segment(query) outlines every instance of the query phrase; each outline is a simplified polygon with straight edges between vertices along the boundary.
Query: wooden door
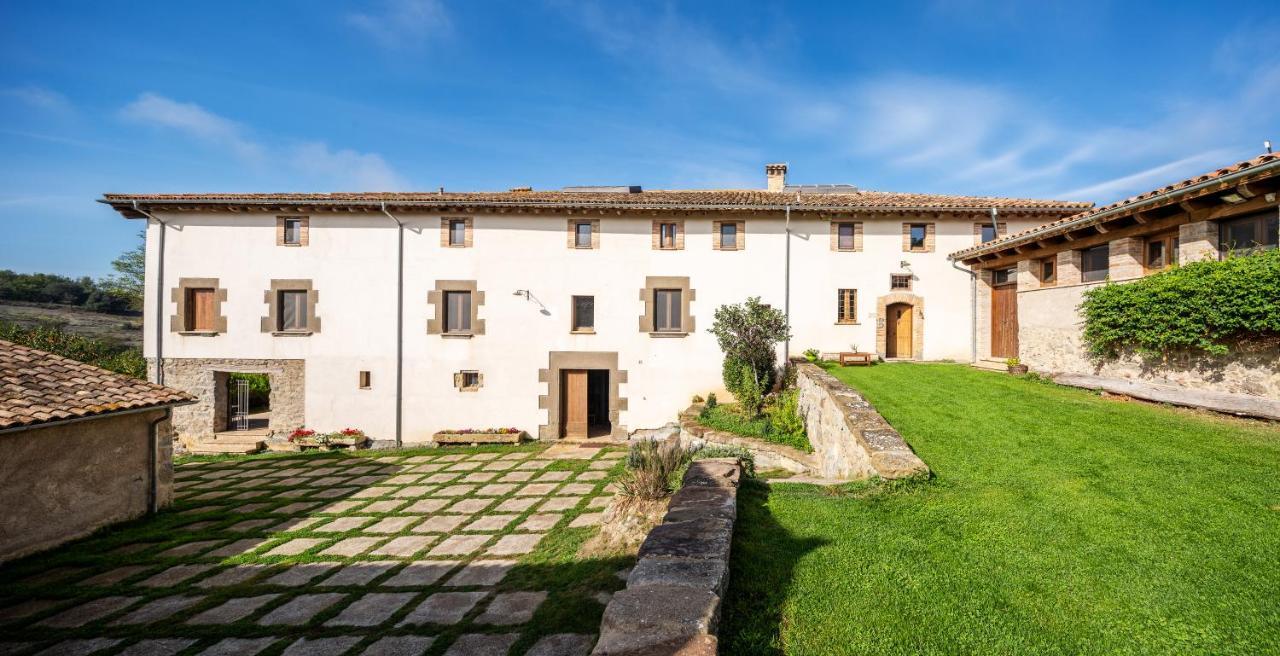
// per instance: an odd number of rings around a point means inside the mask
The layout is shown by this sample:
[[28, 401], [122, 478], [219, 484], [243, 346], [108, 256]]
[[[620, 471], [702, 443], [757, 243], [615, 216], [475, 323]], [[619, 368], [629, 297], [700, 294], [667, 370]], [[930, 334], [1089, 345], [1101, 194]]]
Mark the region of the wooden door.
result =
[[588, 370], [563, 370], [561, 384], [562, 426], [563, 437], [584, 438], [588, 436]]
[[913, 356], [913, 307], [907, 304], [900, 303], [891, 305], [886, 308], [886, 357], [895, 358], [909, 358]]
[[991, 356], [997, 358], [1009, 358], [1018, 356], [1018, 338], [1017, 289], [1015, 284], [992, 287], [991, 302]]

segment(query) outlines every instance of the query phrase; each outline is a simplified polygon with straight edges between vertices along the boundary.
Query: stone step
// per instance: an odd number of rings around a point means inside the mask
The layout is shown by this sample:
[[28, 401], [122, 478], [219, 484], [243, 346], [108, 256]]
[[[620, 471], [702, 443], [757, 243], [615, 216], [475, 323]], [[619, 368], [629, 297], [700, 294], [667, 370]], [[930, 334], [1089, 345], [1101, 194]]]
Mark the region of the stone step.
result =
[[261, 440], [253, 441], [197, 440], [189, 449], [192, 454], [203, 455], [230, 453], [252, 454], [261, 450], [265, 446]]
[[1003, 361], [980, 359], [970, 365], [974, 367], [982, 369], [997, 371], [1007, 371], [1007, 364]]

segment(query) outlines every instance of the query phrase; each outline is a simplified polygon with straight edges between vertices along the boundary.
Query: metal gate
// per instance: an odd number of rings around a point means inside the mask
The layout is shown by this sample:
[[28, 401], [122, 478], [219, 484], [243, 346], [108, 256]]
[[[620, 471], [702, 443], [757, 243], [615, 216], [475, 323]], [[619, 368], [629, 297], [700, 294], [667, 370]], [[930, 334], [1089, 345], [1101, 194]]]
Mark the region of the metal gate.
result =
[[241, 431], [248, 430], [249, 426], [249, 380], [235, 380], [235, 400], [233, 405], [232, 426], [233, 430]]

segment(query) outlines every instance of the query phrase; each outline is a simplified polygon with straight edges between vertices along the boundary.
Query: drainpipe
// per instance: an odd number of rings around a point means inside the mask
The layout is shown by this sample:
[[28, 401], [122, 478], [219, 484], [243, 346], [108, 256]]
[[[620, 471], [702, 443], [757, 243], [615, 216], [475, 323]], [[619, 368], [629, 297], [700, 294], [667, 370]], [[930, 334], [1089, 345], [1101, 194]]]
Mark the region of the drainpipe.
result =
[[[784, 312], [787, 324], [788, 335], [790, 335], [791, 328], [790, 323], [790, 273], [791, 236], [790, 223], [791, 206], [789, 202], [785, 207], [785, 253], [784, 276]], [[790, 336], [784, 342], [784, 367], [789, 363], [789, 354]]]
[[996, 207], [990, 207], [990, 214], [991, 222], [993, 229], [993, 234], [995, 235], [995, 239], [1000, 239], [998, 224], [998, 211]]
[[165, 408], [163, 415], [150, 423], [148, 434], [150, 447], [148, 505], [149, 512], [154, 514], [159, 511], [158, 502], [158, 473], [159, 468], [158, 457], [159, 436], [158, 431], [161, 424], [171, 418], [172, 408]]
[[971, 363], [977, 363], [977, 318], [976, 314], [977, 308], [977, 300], [976, 296], [977, 288], [977, 273], [969, 269], [963, 268], [956, 260], [951, 260], [951, 265], [956, 269], [970, 276], [971, 280], [970, 290], [971, 300]]
[[159, 232], [157, 253], [158, 257], [156, 281], [156, 294], [155, 309], [156, 315], [155, 326], [156, 370], [155, 383], [164, 385], [163, 354], [164, 318], [165, 303], [164, 298], [164, 274], [166, 223], [152, 214], [141, 209], [136, 199], [132, 204], [134, 210], [159, 224]]
[[395, 443], [397, 448], [402, 447], [402, 408], [403, 386], [403, 313], [404, 309], [403, 298], [404, 268], [404, 224], [396, 217], [387, 211], [385, 201], [381, 205], [381, 212], [397, 224], [398, 243], [397, 260], [397, 286], [396, 363], [395, 422]]

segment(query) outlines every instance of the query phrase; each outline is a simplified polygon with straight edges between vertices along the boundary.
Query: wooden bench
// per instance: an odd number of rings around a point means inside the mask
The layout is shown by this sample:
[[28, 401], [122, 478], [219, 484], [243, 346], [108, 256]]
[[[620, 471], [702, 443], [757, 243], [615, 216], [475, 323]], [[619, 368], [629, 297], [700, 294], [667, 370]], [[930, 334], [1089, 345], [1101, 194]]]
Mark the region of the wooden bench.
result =
[[868, 366], [872, 364], [873, 354], [862, 352], [841, 352], [839, 355], [839, 362], [841, 366], [849, 366], [853, 365], [862, 366]]

